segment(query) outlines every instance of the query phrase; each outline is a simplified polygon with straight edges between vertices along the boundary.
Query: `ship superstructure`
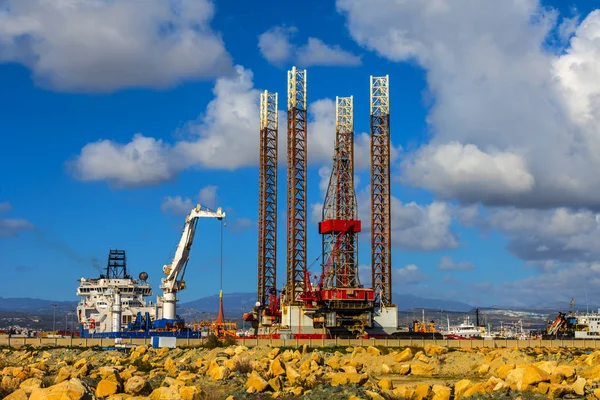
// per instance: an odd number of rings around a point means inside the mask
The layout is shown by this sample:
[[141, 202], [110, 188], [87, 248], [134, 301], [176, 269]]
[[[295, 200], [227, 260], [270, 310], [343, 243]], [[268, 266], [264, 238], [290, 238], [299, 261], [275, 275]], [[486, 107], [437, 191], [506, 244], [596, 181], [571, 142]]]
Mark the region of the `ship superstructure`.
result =
[[105, 271], [99, 278], [80, 278], [77, 293], [81, 298], [77, 308], [78, 321], [84, 334], [91, 334], [111, 332], [122, 332], [132, 324], [139, 322], [138, 314], [143, 317], [143, 322], [148, 325], [155, 320], [157, 313], [157, 307], [152, 302], [148, 302], [146, 298], [153, 295], [147, 272], [141, 272], [138, 280], [132, 278], [127, 271], [125, 250], [110, 250]]

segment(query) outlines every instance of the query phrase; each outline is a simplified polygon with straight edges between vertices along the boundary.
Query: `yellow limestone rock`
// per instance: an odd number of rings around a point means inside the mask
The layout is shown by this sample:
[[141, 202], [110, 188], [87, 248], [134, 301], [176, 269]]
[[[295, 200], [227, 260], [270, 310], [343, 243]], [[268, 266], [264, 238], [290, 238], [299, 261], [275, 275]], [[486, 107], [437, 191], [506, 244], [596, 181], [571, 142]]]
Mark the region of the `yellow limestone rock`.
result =
[[285, 375], [286, 371], [283, 364], [282, 363], [280, 357], [277, 357], [271, 361], [270, 364], [269, 369], [269, 373], [273, 376]]
[[268, 357], [271, 359], [273, 359], [279, 355], [280, 353], [280, 349], [278, 348], [273, 348], [269, 353]]
[[183, 400], [200, 400], [202, 397], [203, 392], [202, 391], [199, 386], [184, 386], [179, 388], [179, 393]]
[[429, 395], [430, 388], [429, 384], [417, 384], [415, 388], [414, 394], [413, 398], [416, 400], [422, 400], [426, 399]]
[[184, 371], [180, 372], [176, 379], [188, 385], [197, 379], [197, 375], [191, 372], [187, 371]]
[[548, 391], [550, 387], [550, 383], [546, 382], [540, 382], [538, 385], [537, 390], [539, 393], [544, 394], [548, 393]]
[[323, 355], [319, 352], [312, 352], [310, 356], [310, 360], [315, 362], [318, 366], [323, 365]]
[[293, 358], [293, 352], [290, 350], [285, 350], [281, 355], [281, 356], [285, 362], [288, 362], [292, 360]]
[[134, 395], [142, 395], [149, 392], [149, 386], [146, 379], [140, 376], [134, 376], [126, 381], [124, 389], [126, 393]]
[[431, 400], [450, 400], [451, 394], [451, 389], [448, 387], [444, 385], [435, 384], [432, 388], [433, 395]]
[[255, 371], [252, 371], [245, 385], [246, 389], [253, 389], [252, 392], [256, 392], [260, 393], [264, 391], [269, 385], [270, 384]]
[[212, 379], [217, 380], [222, 380], [226, 379], [229, 375], [229, 370], [224, 366], [215, 366], [209, 370], [208, 374]]
[[328, 358], [325, 364], [331, 368], [336, 371], [340, 369], [340, 358], [336, 356], [335, 356]]
[[116, 380], [108, 379], [102, 379], [98, 384], [95, 393], [96, 397], [103, 398], [107, 397], [114, 394], [118, 393], [119, 389], [119, 384]]
[[411, 375], [422, 376], [429, 376], [433, 375], [434, 371], [434, 367], [430, 365], [425, 365], [413, 364], [415, 365], [411, 365], [410, 370]]
[[412, 398], [414, 393], [414, 389], [406, 385], [399, 385], [399, 386], [395, 388], [392, 392], [393, 398], [402, 399], [410, 399]]
[[122, 381], [125, 381], [132, 377], [134, 371], [130, 369], [128, 369], [123, 371], [119, 374], [120, 376]]
[[289, 383], [293, 386], [300, 382], [302, 378], [302, 377], [299, 372], [289, 365], [287, 365], [286, 368], [286, 377]]
[[73, 366], [75, 369], [79, 369], [80, 368], [87, 363], [87, 359], [83, 358], [74, 363]]
[[536, 367], [549, 374], [553, 374], [553, 373], [557, 366], [557, 362], [555, 361], [543, 361], [535, 364]]
[[488, 379], [489, 380], [485, 383], [486, 393], [494, 392], [492, 391], [498, 391], [502, 390], [505, 386], [505, 384], [503, 380], [499, 378], [493, 376]]
[[471, 380], [465, 379], [456, 382], [454, 389], [454, 393], [455, 399], [458, 399], [462, 397], [468, 388], [472, 386], [472, 384]]
[[175, 387], [159, 387], [152, 392], [149, 397], [152, 400], [183, 400], [182, 396], [179, 393], [178, 389]]
[[387, 364], [383, 363], [380, 368], [380, 372], [384, 374], [388, 374], [392, 371], [390, 367]]
[[291, 388], [286, 388], [286, 391], [293, 394], [295, 396], [301, 396], [303, 392], [303, 388], [301, 387], [289, 387]]
[[490, 369], [490, 365], [488, 364], [483, 364], [479, 367], [478, 372], [480, 375], [484, 375], [488, 373]]
[[60, 383], [69, 379], [70, 379], [71, 375], [71, 372], [66, 368], [62, 367], [58, 372], [55, 382], [56, 383]]
[[370, 390], [366, 390], [365, 392], [370, 399], [373, 400], [385, 400], [385, 398], [378, 393]]
[[393, 384], [391, 380], [387, 378], [382, 378], [384, 379], [379, 380], [378, 385], [382, 390], [393, 390]]
[[551, 383], [548, 391], [547, 396], [552, 399], [557, 398], [561, 398], [565, 395], [571, 393], [572, 391], [571, 387], [567, 385], [557, 384]]
[[598, 399], [600, 400], [600, 389], [594, 389], [593, 393], [597, 400]]
[[47, 400], [51, 399], [70, 400], [82, 400], [86, 394], [86, 390], [80, 380], [76, 379], [72, 379], [52, 386], [48, 388], [40, 389], [34, 389], [29, 398], [29, 400]]
[[235, 355], [235, 347], [228, 347], [223, 350], [223, 352], [231, 357]]
[[395, 356], [395, 358], [394, 358], [396, 362], [403, 362], [411, 360], [414, 357], [410, 348], [407, 348]]
[[585, 390], [586, 380], [587, 379], [579, 377], [571, 386], [571, 387], [575, 394], [582, 396], [585, 395]]
[[439, 356], [440, 355], [448, 352], [448, 348], [447, 347], [430, 344], [426, 345], [425, 345], [424, 349], [427, 356], [431, 357], [435, 355]]
[[500, 379], [506, 380], [509, 373], [514, 369], [515, 369], [515, 364], [503, 364], [505, 365], [501, 365], [496, 369], [496, 373]]
[[26, 392], [22, 389], [17, 389], [17, 390], [13, 392], [4, 398], [4, 400], [28, 400], [28, 396]]
[[486, 385], [483, 383], [478, 383], [470, 387], [464, 392], [463, 396], [468, 398], [477, 394], [485, 394], [486, 390]]
[[281, 376], [276, 376], [268, 381], [269, 384], [274, 391], [277, 392], [282, 390], [284, 386], [284, 384], [283, 380]]
[[358, 372], [355, 366], [350, 365], [346, 365], [340, 368], [347, 373], [358, 373]]
[[20, 383], [19, 388], [25, 391], [25, 393], [30, 394], [35, 389], [37, 389], [41, 387], [42, 383], [41, 379], [35, 378], [30, 378]]
[[407, 375], [409, 374], [411, 370], [411, 365], [409, 364], [396, 365], [398, 364], [392, 366], [392, 372], [396, 373], [400, 375]]
[[535, 385], [541, 382], [550, 382], [550, 375], [542, 370], [534, 366], [530, 365], [526, 365], [521, 367], [524, 371], [522, 381], [523, 385]]
[[368, 381], [368, 374], [348, 373], [333, 373], [332, 376], [331, 385], [334, 386], [349, 384], [353, 384], [362, 385]]
[[370, 354], [378, 356], [381, 355], [381, 351], [375, 347], [371, 346], [369, 346], [366, 350], [367, 353]]
[[590, 366], [597, 364], [600, 359], [600, 351], [594, 351], [594, 352], [586, 356], [585, 363]]
[[178, 388], [181, 387], [185, 386], [185, 383], [174, 378], [170, 377], [165, 377], [162, 383], [162, 386], [173, 386]]

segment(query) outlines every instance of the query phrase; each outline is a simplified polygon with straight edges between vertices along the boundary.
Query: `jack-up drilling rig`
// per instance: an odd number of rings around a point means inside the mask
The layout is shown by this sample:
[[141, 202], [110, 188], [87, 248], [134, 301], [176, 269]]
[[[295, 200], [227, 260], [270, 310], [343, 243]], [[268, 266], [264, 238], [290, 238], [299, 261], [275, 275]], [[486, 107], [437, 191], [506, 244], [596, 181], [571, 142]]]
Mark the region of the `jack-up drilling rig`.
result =
[[322, 236], [322, 271], [313, 284], [307, 268], [306, 224], [307, 218], [306, 174], [307, 170], [307, 106], [306, 71], [293, 68], [288, 72], [287, 125], [287, 240], [286, 281], [279, 298], [275, 287], [277, 151], [277, 95], [265, 91], [261, 96], [259, 240], [258, 275], [258, 301], [251, 312], [244, 314], [244, 321], [251, 321], [257, 335], [292, 335], [297, 338], [330, 335], [344, 336], [361, 334], [386, 335], [397, 331], [397, 307], [391, 303], [391, 251], [389, 101], [389, 77], [371, 77], [371, 170], [372, 288], [365, 288], [358, 278], [358, 234], [361, 230], [354, 184], [354, 142], [353, 97], [336, 98], [336, 133], [332, 171], [319, 225], [319, 232]]
[[313, 328], [327, 329], [327, 333], [337, 335], [354, 335], [362, 334], [366, 328], [371, 327], [374, 293], [373, 289], [363, 287], [360, 282], [358, 271], [358, 234], [361, 230], [361, 222], [358, 218], [357, 205], [354, 184], [354, 154], [353, 97], [337, 97], [336, 102], [336, 136], [332, 170], [322, 212], [322, 220], [319, 224], [319, 232], [322, 236], [322, 272], [316, 286], [311, 285], [308, 272], [305, 276], [305, 285], [307, 289], [299, 298], [304, 302], [306, 310], [314, 308]]

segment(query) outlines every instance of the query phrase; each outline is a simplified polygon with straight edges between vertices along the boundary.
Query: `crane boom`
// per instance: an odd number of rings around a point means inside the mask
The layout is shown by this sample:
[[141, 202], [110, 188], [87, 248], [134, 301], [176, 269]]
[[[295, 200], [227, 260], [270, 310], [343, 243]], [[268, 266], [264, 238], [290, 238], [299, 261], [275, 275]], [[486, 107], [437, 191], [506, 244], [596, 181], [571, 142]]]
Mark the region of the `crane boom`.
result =
[[199, 218], [215, 218], [222, 220], [226, 215], [219, 206], [216, 212], [203, 208], [199, 203], [189, 214], [186, 218], [181, 237], [171, 263], [163, 266], [163, 271], [165, 276], [161, 281], [161, 288], [163, 291], [162, 303], [163, 301], [163, 318], [168, 319], [175, 319], [176, 315], [175, 311], [176, 293], [185, 288], [185, 283], [183, 279], [195, 233], [197, 223]]

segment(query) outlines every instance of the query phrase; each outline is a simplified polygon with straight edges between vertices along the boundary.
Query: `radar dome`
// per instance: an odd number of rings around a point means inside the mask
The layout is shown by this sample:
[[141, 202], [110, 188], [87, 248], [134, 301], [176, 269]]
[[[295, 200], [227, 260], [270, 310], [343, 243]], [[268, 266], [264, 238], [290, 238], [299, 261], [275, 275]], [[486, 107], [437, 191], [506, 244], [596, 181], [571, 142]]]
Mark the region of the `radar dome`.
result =
[[139, 275], [140, 280], [145, 281], [148, 279], [148, 274], [145, 272], [141, 272]]

